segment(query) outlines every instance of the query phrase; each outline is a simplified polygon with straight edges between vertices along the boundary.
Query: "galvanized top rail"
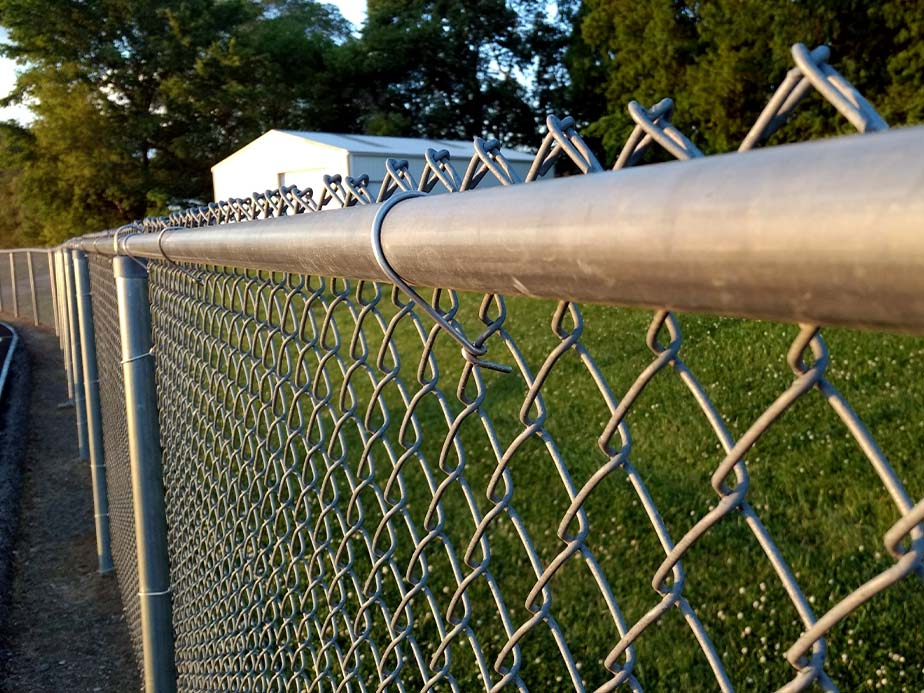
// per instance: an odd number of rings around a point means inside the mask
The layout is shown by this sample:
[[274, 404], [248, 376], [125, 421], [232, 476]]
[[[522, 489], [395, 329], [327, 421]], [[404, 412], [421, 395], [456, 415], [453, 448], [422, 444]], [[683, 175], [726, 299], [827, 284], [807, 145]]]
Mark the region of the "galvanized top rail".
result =
[[[382, 247], [393, 269], [412, 285], [713, 313], [760, 318], [924, 333], [924, 126], [866, 136], [853, 136], [509, 187], [405, 200], [391, 208], [383, 224]], [[374, 256], [369, 233], [380, 205], [370, 204], [340, 210], [193, 229], [169, 228], [159, 233], [113, 234], [75, 239], [68, 246], [108, 256], [119, 254], [184, 262], [379, 280], [389, 279]]]
[[[896, 682], [890, 663], [922, 651], [920, 635], [907, 623], [924, 604], [924, 595], [897, 583], [924, 570], [924, 504], [913, 465], [924, 434], [909, 418], [921, 392], [892, 386], [921, 364], [920, 345], [895, 358], [880, 358], [909, 340], [838, 335], [840, 364], [866, 362], [844, 395], [835, 382], [854, 378], [835, 363], [817, 322], [924, 332], [924, 128], [707, 158], [671, 121], [673, 102], [666, 98], [649, 108], [628, 104], [635, 126], [609, 174], [583, 142], [572, 118], [550, 117], [532, 166], [523, 179], [505, 163], [496, 140], [477, 138], [463, 174], [444, 151], [429, 149], [418, 179], [405, 161], [390, 159], [376, 192], [367, 177], [327, 176], [319, 191], [288, 186], [157, 217], [68, 242], [49, 262], [83, 456], [91, 461], [101, 569], [109, 539], [134, 647], [149, 690], [599, 690], [663, 688], [666, 681], [795, 690], [860, 688], [869, 672]], [[791, 69], [740, 147], [748, 151], [778, 129], [813, 88], [864, 134], [888, 128], [872, 107], [828, 62], [828, 49], [795, 45]], [[684, 342], [680, 320], [665, 308], [804, 321], [799, 329], [691, 320], [700, 335]], [[562, 156], [588, 176], [535, 183]], [[576, 301], [659, 307], [649, 319], [629, 311], [583, 310]], [[683, 162], [629, 170], [655, 144]], [[515, 294], [565, 299], [553, 306], [504, 299]], [[411, 284], [488, 293], [465, 297], [443, 289], [422, 297]], [[894, 432], [895, 467], [876, 441]], [[512, 189], [473, 191], [487, 175]], [[848, 400], [868, 392], [870, 405], [855, 412]], [[19, 261], [9, 263], [14, 311]], [[919, 689], [920, 672], [909, 668], [905, 683]]]

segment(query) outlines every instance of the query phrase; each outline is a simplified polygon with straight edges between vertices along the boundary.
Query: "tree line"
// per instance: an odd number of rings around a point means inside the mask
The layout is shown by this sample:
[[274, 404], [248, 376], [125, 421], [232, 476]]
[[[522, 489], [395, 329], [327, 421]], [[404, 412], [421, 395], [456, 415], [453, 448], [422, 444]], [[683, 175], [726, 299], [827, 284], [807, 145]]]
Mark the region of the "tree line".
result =
[[[546, 112], [574, 115], [601, 158], [611, 160], [632, 127], [625, 105], [633, 98], [648, 106], [668, 95], [677, 101], [674, 121], [705, 152], [734, 150], [791, 64], [789, 46], [796, 41], [833, 46], [833, 62], [893, 125], [924, 121], [924, 0], [559, 0], [368, 0], [367, 20], [361, 29], [351, 26], [333, 6], [309, 0], [0, 0], [0, 25], [9, 31], [2, 53], [20, 63], [17, 85], [6, 103], [28, 103], [35, 117], [28, 125], [0, 122], [0, 246], [43, 244], [211, 199], [210, 166], [270, 128], [465, 139], [489, 133], [512, 145], [537, 146]], [[800, 139], [848, 129], [818, 97], [803, 105], [783, 136]]]

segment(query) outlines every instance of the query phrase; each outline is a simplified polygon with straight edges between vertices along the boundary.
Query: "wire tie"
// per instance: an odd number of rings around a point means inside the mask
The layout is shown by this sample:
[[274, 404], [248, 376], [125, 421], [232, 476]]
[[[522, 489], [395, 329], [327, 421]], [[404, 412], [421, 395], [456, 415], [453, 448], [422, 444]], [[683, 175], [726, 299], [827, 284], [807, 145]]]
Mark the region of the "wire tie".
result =
[[137, 228], [134, 224], [121, 227], [114, 232], [113, 239], [113, 249], [115, 255], [127, 257], [147, 272], [147, 266], [143, 261], [130, 253], [127, 248], [123, 248], [121, 252], [119, 248], [118, 241], [120, 234], [124, 231], [131, 231], [138, 233]]
[[418, 191], [404, 191], [393, 195], [379, 207], [371, 226], [371, 242], [373, 254], [380, 267], [390, 280], [403, 291], [462, 347], [463, 356], [469, 363], [499, 372], [508, 373], [513, 369], [509, 366], [481, 359], [487, 352], [486, 346], [475, 344], [467, 339], [460, 329], [448, 321], [443, 315], [404, 280], [390, 264], [383, 251], [381, 236], [384, 219], [390, 210], [399, 203], [407, 199], [426, 196], [426, 193]]
[[149, 351], [121, 360], [119, 364], [123, 365], [142, 359], [146, 357], [153, 357], [155, 350], [153, 346]]
[[184, 227], [166, 226], [158, 232], [157, 241], [157, 247], [164, 261], [168, 263], [201, 286], [203, 284], [202, 280], [189, 270], [179, 264], [167, 255], [162, 246], [163, 236], [166, 231], [184, 230]]
[[116, 229], [113, 235], [113, 251], [115, 255], [119, 255], [119, 236], [125, 231], [134, 230], [134, 225], [126, 225]]

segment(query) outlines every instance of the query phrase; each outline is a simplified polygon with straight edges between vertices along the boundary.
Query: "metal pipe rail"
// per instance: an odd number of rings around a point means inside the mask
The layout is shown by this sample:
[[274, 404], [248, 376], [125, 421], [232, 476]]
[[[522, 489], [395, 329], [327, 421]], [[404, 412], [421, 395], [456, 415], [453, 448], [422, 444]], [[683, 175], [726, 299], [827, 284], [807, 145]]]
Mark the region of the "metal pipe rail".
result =
[[[366, 178], [328, 176], [320, 193], [286, 186], [73, 239], [51, 252], [50, 281], [82, 449], [86, 442], [111, 514], [112, 554], [136, 654], [147, 691], [238, 689], [613, 690], [683, 679], [696, 688], [707, 678], [728, 692], [740, 681], [785, 691], [862, 685], [865, 674], [827, 635], [886, 590], [882, 619], [868, 609], [848, 633], [887, 646], [890, 663], [923, 648], [908, 620], [924, 608], [924, 594], [896, 584], [924, 568], [924, 502], [913, 465], [924, 434], [907, 419], [923, 395], [905, 375], [921, 367], [924, 352], [897, 336], [837, 334], [830, 342], [855, 371], [837, 369], [818, 323], [924, 333], [924, 127], [707, 158], [670, 120], [674, 103], [667, 98], [650, 108], [629, 104], [635, 127], [607, 174], [567, 118], [550, 117], [525, 185], [473, 191], [484, 175], [506, 184], [521, 182], [491, 145], [478, 137], [463, 177], [445, 153], [429, 149], [418, 181], [407, 163], [390, 160], [376, 196]], [[795, 45], [791, 69], [741, 146], [748, 150], [781, 126], [812, 88], [864, 133], [883, 130], [887, 123], [828, 62], [828, 48]], [[695, 336], [684, 342], [680, 319], [666, 309], [804, 322], [799, 328], [689, 320]], [[440, 292], [424, 299], [410, 285], [566, 300], [554, 304]], [[531, 183], [562, 156], [590, 175]], [[657, 308], [644, 331], [633, 311], [581, 310], [585, 302]], [[685, 161], [631, 169], [652, 144]], [[854, 650], [885, 686], [885, 651]], [[876, 440], [895, 428], [894, 466]], [[744, 646], [746, 614], [764, 628]], [[887, 556], [853, 554], [881, 539]], [[849, 401], [869, 391], [869, 406], [855, 412]], [[476, 304], [480, 335], [468, 342]], [[10, 256], [11, 275], [26, 268]]]
[[[391, 209], [383, 225], [383, 250], [393, 268], [412, 285], [724, 314], [750, 317], [924, 333], [924, 126], [863, 136], [852, 136], [524, 185], [405, 200]], [[333, 276], [388, 280], [373, 254], [370, 231], [379, 204], [333, 211], [194, 229], [168, 229], [161, 233], [86, 236], [69, 244], [87, 252]]]

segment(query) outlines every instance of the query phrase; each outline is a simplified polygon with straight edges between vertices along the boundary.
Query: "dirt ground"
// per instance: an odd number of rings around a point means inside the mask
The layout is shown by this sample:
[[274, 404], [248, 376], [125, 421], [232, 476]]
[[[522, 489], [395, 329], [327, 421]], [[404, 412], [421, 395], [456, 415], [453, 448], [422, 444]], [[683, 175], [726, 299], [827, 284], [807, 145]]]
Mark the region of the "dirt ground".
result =
[[[115, 691], [139, 691], [140, 685], [114, 573], [98, 575], [89, 464], [78, 459], [73, 408], [58, 408], [67, 397], [57, 337], [50, 331], [14, 322], [31, 363], [31, 390], [21, 396], [20, 402], [29, 399], [28, 410], [12, 420], [28, 421], [25, 453], [23, 457], [18, 527], [12, 556], [12, 585], [5, 602], [0, 594], [0, 691], [12, 693]], [[5, 412], [4, 423], [16, 412]]]

